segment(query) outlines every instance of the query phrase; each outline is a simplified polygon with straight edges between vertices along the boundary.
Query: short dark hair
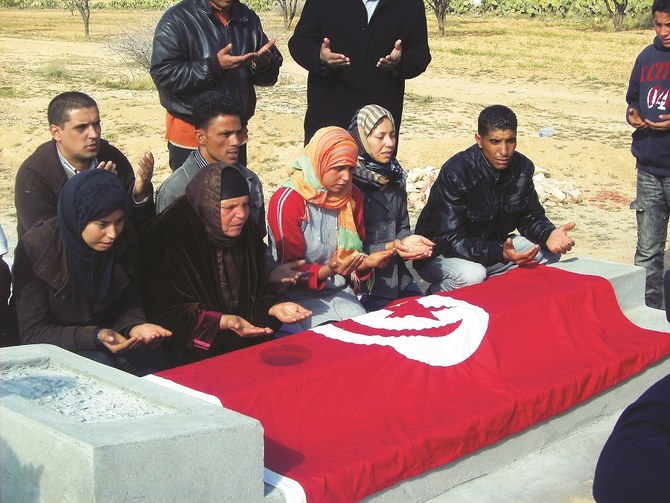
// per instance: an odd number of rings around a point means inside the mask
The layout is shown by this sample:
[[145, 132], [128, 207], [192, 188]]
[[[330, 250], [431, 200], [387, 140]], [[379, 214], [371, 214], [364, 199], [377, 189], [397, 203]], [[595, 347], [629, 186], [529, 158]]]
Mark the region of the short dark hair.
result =
[[657, 12], [659, 12], [670, 13], [670, 0], [654, 0], [652, 6], [652, 15]]
[[206, 129], [213, 119], [221, 115], [230, 115], [239, 117], [244, 127], [247, 123], [241, 112], [241, 106], [238, 100], [229, 94], [215, 91], [208, 91], [199, 97], [195, 102], [193, 108], [193, 118], [196, 129]]
[[58, 95], [52, 99], [48, 106], [47, 114], [49, 125], [54, 124], [62, 128], [66, 122], [70, 119], [70, 111], [83, 108], [97, 108], [97, 104], [94, 99], [84, 93], [74, 91], [72, 92], [65, 92]]
[[501, 105], [494, 105], [484, 108], [480, 113], [478, 119], [478, 132], [481, 137], [496, 129], [509, 130], [517, 131], [517, 118], [513, 111], [508, 107]]

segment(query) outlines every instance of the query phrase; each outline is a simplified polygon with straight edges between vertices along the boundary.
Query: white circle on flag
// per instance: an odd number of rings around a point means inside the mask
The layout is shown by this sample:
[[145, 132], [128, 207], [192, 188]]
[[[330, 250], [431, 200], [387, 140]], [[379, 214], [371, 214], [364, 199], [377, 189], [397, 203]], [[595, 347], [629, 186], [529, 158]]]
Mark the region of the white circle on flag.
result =
[[397, 303], [390, 308], [368, 313], [343, 322], [317, 327], [312, 330], [329, 338], [352, 344], [389, 346], [407, 358], [433, 366], [449, 366], [459, 364], [471, 356], [481, 344], [488, 328], [489, 314], [480, 307], [461, 300], [442, 295], [433, 295]]

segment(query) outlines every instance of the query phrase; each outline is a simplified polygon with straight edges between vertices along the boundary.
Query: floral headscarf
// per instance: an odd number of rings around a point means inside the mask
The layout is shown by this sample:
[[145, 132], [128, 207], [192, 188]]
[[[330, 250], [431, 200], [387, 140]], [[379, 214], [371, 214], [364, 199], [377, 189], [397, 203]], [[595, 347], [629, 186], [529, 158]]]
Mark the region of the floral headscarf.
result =
[[351, 135], [344, 129], [337, 127], [326, 127], [318, 130], [304, 149], [303, 154], [294, 164], [289, 173], [289, 181], [284, 185], [297, 191], [307, 202], [326, 209], [338, 211], [338, 247], [333, 256], [334, 260], [341, 261], [350, 255], [362, 252], [363, 246], [357, 231], [353, 215], [354, 203], [351, 197], [351, 185], [345, 193], [335, 196], [329, 194], [322, 184], [322, 178], [325, 173], [338, 166], [355, 166], [357, 162], [357, 145]]

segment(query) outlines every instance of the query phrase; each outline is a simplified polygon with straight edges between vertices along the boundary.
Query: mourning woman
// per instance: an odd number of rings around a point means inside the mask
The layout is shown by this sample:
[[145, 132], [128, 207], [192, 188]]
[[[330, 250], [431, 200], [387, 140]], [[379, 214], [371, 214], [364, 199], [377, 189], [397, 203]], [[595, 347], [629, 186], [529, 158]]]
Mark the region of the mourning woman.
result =
[[357, 163], [357, 146], [350, 134], [340, 127], [326, 127], [318, 130], [305, 148], [303, 154], [291, 168], [289, 180], [271, 198], [268, 213], [268, 224], [274, 258], [280, 263], [304, 259], [303, 278], [298, 284], [286, 290], [285, 295], [311, 310], [313, 316], [301, 324], [304, 329], [322, 324], [349, 318], [366, 313], [353, 290], [361, 282], [369, 280], [373, 269], [387, 264], [395, 250], [379, 251], [366, 255], [363, 250], [365, 231], [363, 220], [363, 202], [361, 192], [352, 185], [352, 175]]
[[273, 337], [273, 331], [283, 323], [293, 323], [307, 318], [311, 312], [292, 302], [281, 302], [268, 286], [264, 245], [253, 220], [249, 218], [249, 187], [237, 167], [215, 162], [200, 169], [187, 185], [185, 195], [179, 198], [147, 227], [142, 235], [144, 289], [147, 311], [151, 317], [171, 330], [174, 336], [167, 346], [172, 364], [184, 364], [263, 342]]
[[132, 227], [126, 223], [127, 194], [123, 185], [115, 174], [100, 168], [81, 172], [66, 182], [59, 196], [56, 218], [37, 223], [22, 236], [16, 249], [13, 276], [20, 337], [23, 344], [47, 343], [56, 345], [96, 361], [139, 375], [162, 370], [166, 362], [159, 345], [162, 340], [171, 335], [170, 330], [148, 322], [142, 307], [139, 287], [137, 242]]
[[405, 185], [406, 175], [394, 155], [397, 142], [394, 119], [388, 110], [377, 105], [369, 105], [357, 111], [348, 129], [358, 145], [358, 162], [353, 175], [353, 184], [362, 191], [364, 202], [364, 220], [366, 235], [364, 250], [368, 253], [384, 250], [394, 249], [396, 253], [387, 266], [375, 271], [374, 281], [366, 282], [361, 301], [368, 311], [378, 310], [394, 299], [422, 294], [404, 261], [431, 257], [433, 243], [425, 237], [412, 234], [410, 229]]

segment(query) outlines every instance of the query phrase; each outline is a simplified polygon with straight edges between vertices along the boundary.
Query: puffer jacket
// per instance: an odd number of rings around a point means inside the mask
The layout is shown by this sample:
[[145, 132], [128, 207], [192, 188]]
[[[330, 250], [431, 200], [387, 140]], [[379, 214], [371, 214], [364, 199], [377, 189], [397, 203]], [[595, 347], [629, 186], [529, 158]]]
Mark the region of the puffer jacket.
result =
[[269, 67], [262, 72], [253, 71], [248, 64], [235, 69], [221, 70], [216, 53], [232, 42], [232, 54], [237, 56], [257, 51], [268, 41], [258, 16], [250, 9], [236, 0], [232, 6], [231, 18], [227, 26], [223, 25], [212, 11], [212, 7], [208, 0], [183, 0], [165, 12], [155, 30], [150, 74], [158, 90], [161, 104], [170, 114], [192, 124], [192, 104], [204, 91], [217, 90], [226, 92], [239, 99], [244, 120], [249, 120], [255, 112], [256, 98], [254, 85], [269, 86], [276, 83], [283, 59], [276, 47], [272, 48], [273, 57]]
[[[433, 256], [458, 257], [488, 266], [503, 262], [503, 245], [509, 234], [516, 230], [529, 240], [546, 249], [546, 240], [555, 227], [548, 219], [535, 191], [533, 180], [534, 166], [530, 160], [518, 152], [514, 153], [508, 167], [504, 170], [496, 170], [490, 165], [476, 144], [449, 159], [443, 166], [430, 191], [429, 198], [418, 219], [415, 232], [436, 242]], [[419, 268], [427, 262], [415, 261], [414, 266]]]

